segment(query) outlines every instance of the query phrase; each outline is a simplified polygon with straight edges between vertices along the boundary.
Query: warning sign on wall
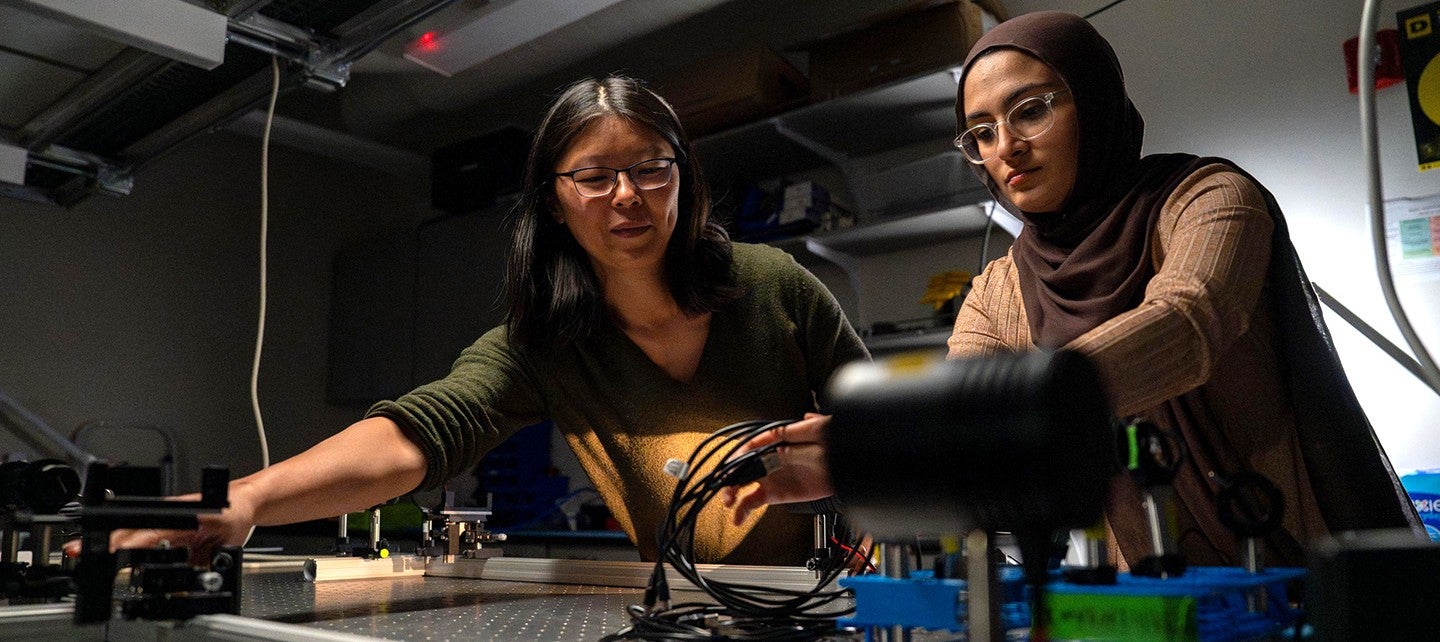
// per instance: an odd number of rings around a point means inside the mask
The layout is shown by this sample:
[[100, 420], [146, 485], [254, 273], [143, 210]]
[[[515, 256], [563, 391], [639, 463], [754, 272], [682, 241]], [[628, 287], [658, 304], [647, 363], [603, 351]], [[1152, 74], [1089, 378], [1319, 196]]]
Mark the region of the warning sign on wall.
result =
[[1419, 169], [1424, 170], [1440, 167], [1440, 1], [1397, 12], [1397, 24], [1400, 35], [1400, 51], [1406, 79], [1416, 143]]

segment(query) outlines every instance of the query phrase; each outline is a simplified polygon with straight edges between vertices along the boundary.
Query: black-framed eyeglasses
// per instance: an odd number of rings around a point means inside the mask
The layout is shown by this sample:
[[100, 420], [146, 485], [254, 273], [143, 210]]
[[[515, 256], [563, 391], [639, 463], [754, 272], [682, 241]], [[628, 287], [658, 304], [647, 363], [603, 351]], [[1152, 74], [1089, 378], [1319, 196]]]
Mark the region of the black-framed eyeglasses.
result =
[[606, 196], [612, 193], [622, 172], [628, 175], [635, 188], [641, 190], [651, 190], [664, 187], [670, 183], [673, 173], [671, 169], [678, 161], [674, 158], [646, 159], [625, 168], [587, 167], [554, 174], [555, 177], [569, 177], [580, 197], [590, 198]]
[[1066, 91], [1062, 89], [1027, 98], [1015, 104], [1002, 120], [975, 125], [956, 137], [954, 143], [971, 163], [982, 164], [995, 157], [999, 144], [999, 126], [1005, 125], [1016, 139], [1026, 141], [1032, 140], [1047, 132], [1053, 125], [1055, 120], [1052, 102], [1055, 96]]

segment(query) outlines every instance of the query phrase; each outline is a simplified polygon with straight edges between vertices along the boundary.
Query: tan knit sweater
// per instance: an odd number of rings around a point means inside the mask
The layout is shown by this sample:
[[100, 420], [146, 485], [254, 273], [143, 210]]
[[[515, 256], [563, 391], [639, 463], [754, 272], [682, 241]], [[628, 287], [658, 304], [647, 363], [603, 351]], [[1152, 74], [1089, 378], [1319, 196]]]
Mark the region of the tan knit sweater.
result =
[[[1310, 488], [1273, 339], [1274, 329], [1268, 306], [1262, 305], [1273, 223], [1261, 193], [1253, 183], [1221, 164], [1207, 165], [1186, 178], [1164, 204], [1151, 241], [1154, 273], [1139, 307], [1114, 317], [1065, 346], [1088, 354], [1101, 372], [1117, 416], [1139, 416], [1158, 421], [1153, 413], [1162, 402], [1205, 384], [1204, 402], [1232, 447], [1255, 470], [1275, 482], [1286, 498], [1284, 528], [1303, 544], [1327, 532]], [[949, 348], [951, 359], [1033, 347], [1017, 274], [1011, 255], [994, 260], [976, 280], [957, 317]]]

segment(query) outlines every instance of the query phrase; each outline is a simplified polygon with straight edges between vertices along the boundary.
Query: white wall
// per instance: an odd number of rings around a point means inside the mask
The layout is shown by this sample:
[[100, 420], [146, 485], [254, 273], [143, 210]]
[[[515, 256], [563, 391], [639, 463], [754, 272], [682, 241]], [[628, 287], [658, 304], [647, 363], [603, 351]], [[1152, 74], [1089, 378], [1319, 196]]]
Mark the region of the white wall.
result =
[[[1358, 32], [1362, 2], [1334, 0], [1128, 0], [1091, 20], [1113, 45], [1125, 70], [1130, 94], [1147, 121], [1146, 153], [1182, 151], [1230, 158], [1252, 173], [1273, 192], [1285, 210], [1295, 244], [1311, 277], [1395, 342], [1404, 345], [1380, 293], [1369, 239], [1356, 98], [1347, 92], [1341, 43]], [[1440, 399], [1336, 316], [1327, 317], [1350, 377], [1397, 470], [1440, 466]], [[1385, 198], [1410, 197], [1440, 193], [1440, 171], [1418, 173], [1404, 85], [1396, 85], [1377, 94]], [[1401, 284], [1400, 295], [1414, 326], [1431, 351], [1440, 353], [1440, 282]], [[1050, 8], [1086, 14], [1109, 1], [1006, 0], [1013, 14]], [[1394, 12], [1422, 2], [1384, 2], [1381, 27], [1394, 28]]]
[[[229, 134], [212, 134], [192, 141], [138, 173], [133, 194], [124, 198], [92, 197], [70, 210], [0, 199], [0, 388], [64, 434], [86, 420], [130, 421], [164, 426], [180, 434], [181, 488], [197, 484], [200, 465], [229, 465], [235, 477], [255, 470], [261, 461], [247, 392], [258, 303], [259, 141]], [[293, 455], [358, 418], [363, 409], [325, 404], [326, 354], [333, 249], [357, 238], [409, 226], [429, 208], [424, 180], [403, 180], [278, 147], [272, 151], [269, 320], [260, 387], [273, 461]], [[0, 453], [28, 450], [9, 435], [0, 435]]]

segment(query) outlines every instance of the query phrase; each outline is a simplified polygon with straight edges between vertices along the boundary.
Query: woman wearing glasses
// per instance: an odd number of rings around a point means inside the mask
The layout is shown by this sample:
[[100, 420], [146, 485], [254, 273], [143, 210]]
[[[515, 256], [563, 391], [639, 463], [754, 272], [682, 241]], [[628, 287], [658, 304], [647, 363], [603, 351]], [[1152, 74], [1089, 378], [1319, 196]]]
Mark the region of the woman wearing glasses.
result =
[[[1188, 458], [1175, 479], [1180, 550], [1192, 564], [1236, 564], [1239, 538], [1220, 519], [1216, 499], [1234, 481], [1258, 472], [1278, 489], [1285, 505], [1282, 526], [1264, 539], [1270, 562], [1301, 564], [1304, 545], [1330, 531], [1386, 527], [1416, 528], [1417, 520], [1341, 370], [1291, 243], [1279, 207], [1263, 187], [1227, 160], [1179, 154], [1140, 156], [1144, 122], [1126, 94], [1120, 68], [1111, 47], [1089, 24], [1074, 15], [1042, 11], [999, 24], [975, 45], [964, 64], [957, 104], [958, 144], [996, 200], [1026, 223], [1011, 249], [976, 278], [957, 318], [949, 345], [951, 359], [1039, 348], [1080, 350], [1096, 362], [1118, 415], [1148, 418], [1185, 443]], [[1133, 562], [1152, 552], [1139, 491], [1127, 476], [1114, 478], [1105, 513], [1117, 559]], [[794, 501], [828, 494], [828, 479], [796, 473], [776, 477], [729, 498], [739, 516], [763, 501]], [[791, 446], [791, 463], [815, 463], [823, 430], [811, 429], [812, 446]], [[791, 429], [787, 442], [805, 441]]]
[[[658, 557], [655, 537], [675, 483], [662, 472], [667, 458], [686, 458], [707, 434], [728, 424], [759, 418], [790, 418], [816, 411], [816, 397], [835, 368], [868, 354], [828, 290], [786, 254], [772, 247], [734, 244], [710, 217], [709, 193], [690, 144], [670, 106], [635, 80], [613, 77], [579, 82], [566, 90], [543, 118], [531, 151], [507, 270], [507, 321], [462, 352], [448, 377], [371, 408], [368, 417], [302, 454], [231, 484], [229, 511], [202, 524], [201, 540], [239, 543], [252, 524], [280, 524], [357, 511], [419, 488], [432, 487], [475, 464], [490, 449], [525, 425], [549, 418], [559, 428], [616, 518], [648, 561]], [[763, 564], [800, 563], [810, 553], [811, 520], [777, 510], [734, 525], [717, 506], [696, 524], [696, 561]], [[120, 546], [154, 545], [154, 531], [127, 533], [115, 540]]]

